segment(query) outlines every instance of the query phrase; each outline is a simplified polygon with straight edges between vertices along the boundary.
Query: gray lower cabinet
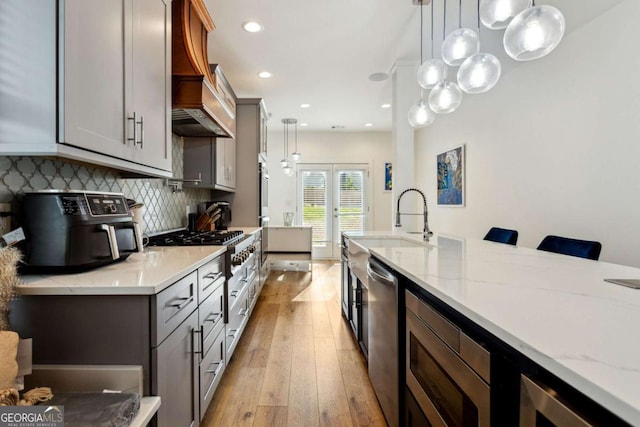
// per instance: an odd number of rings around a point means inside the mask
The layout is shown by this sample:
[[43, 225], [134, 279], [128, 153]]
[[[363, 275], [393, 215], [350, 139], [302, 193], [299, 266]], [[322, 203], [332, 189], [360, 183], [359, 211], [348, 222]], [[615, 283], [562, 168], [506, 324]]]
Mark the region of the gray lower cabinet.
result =
[[[143, 394], [159, 395], [162, 400], [161, 406], [151, 425], [161, 427], [197, 427], [204, 415], [223, 374], [227, 361], [227, 350], [224, 296], [225, 285], [224, 268], [224, 254], [193, 271], [155, 295], [43, 295], [21, 296], [12, 303], [11, 324], [22, 338], [33, 338], [33, 364], [46, 364], [142, 365], [143, 369]], [[247, 292], [245, 287], [241, 296], [246, 301]], [[236, 307], [240, 309], [243, 303], [239, 302]]]
[[195, 311], [182, 323], [156, 348], [152, 349], [153, 378], [157, 379], [152, 388], [152, 394], [161, 396], [162, 402], [157, 415], [157, 427], [193, 427], [198, 425], [200, 420], [199, 399], [198, 363], [195, 348], [195, 331], [198, 325], [198, 312]]

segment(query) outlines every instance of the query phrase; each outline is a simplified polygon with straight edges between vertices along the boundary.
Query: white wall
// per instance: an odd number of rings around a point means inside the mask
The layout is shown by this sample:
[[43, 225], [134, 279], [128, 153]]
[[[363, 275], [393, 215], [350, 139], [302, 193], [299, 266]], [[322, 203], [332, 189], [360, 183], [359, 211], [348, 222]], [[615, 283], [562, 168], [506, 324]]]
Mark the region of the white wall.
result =
[[[372, 229], [381, 230], [389, 230], [391, 223], [391, 192], [384, 192], [384, 162], [392, 162], [391, 137], [391, 132], [308, 132], [298, 130], [298, 150], [302, 155], [301, 163], [364, 163], [369, 165], [372, 202], [370, 203], [371, 209], [369, 221]], [[271, 225], [283, 225], [282, 212], [296, 211], [296, 177], [286, 177], [282, 172], [279, 162], [284, 157], [283, 146], [283, 132], [270, 131], [268, 135], [269, 195], [269, 212]], [[289, 152], [293, 151], [290, 133]]]
[[535, 247], [545, 235], [550, 234], [600, 241], [603, 245], [601, 260], [640, 267], [640, 82], [640, 59], [636, 26], [640, 18], [640, 1], [627, 0], [568, 35], [554, 52], [539, 60], [520, 64], [503, 78], [490, 93], [465, 97], [459, 110], [448, 116], [438, 116], [433, 127], [419, 131], [416, 144], [416, 186], [427, 188], [429, 201], [436, 201], [436, 154], [464, 142], [467, 152], [466, 185], [466, 208], [435, 207], [435, 202], [430, 203], [431, 230], [481, 238], [492, 225], [518, 229], [520, 233], [519, 246]]

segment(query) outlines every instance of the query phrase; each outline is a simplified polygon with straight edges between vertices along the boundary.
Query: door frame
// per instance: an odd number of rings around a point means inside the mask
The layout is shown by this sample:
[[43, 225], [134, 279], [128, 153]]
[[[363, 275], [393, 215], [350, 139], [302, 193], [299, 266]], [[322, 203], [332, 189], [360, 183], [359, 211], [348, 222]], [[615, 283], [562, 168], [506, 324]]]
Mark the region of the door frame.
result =
[[371, 168], [369, 163], [299, 163], [296, 168], [296, 224], [303, 224], [302, 201], [303, 192], [300, 171], [317, 170], [329, 171], [327, 183], [328, 189], [327, 212], [328, 216], [327, 221], [327, 226], [330, 250], [317, 250], [312, 247], [312, 259], [340, 259], [341, 254], [341, 250], [340, 246], [341, 242], [340, 235], [334, 215], [334, 206], [338, 200], [338, 188], [336, 184], [337, 171], [344, 170], [364, 170], [364, 198], [366, 207], [366, 211], [364, 223], [364, 230], [370, 230], [372, 222], [372, 214], [371, 203], [373, 199], [370, 171]]

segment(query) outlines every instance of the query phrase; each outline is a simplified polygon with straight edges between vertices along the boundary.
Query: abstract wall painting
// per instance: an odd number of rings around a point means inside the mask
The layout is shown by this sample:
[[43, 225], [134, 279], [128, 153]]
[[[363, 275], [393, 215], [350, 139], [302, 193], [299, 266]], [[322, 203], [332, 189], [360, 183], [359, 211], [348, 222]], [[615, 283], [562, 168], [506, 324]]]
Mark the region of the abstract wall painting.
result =
[[384, 175], [385, 179], [384, 190], [387, 191], [391, 191], [392, 189], [392, 163], [388, 162], [386, 163], [385, 164], [385, 168]]
[[465, 198], [464, 191], [464, 184], [465, 154], [464, 145], [457, 147], [437, 155], [437, 204], [444, 206], [463, 207]]

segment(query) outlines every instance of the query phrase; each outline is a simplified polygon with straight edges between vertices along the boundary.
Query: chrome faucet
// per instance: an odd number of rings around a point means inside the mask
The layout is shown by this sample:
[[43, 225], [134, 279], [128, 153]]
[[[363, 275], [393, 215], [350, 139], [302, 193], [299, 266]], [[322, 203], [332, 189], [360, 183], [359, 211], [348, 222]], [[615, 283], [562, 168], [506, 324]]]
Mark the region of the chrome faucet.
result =
[[397, 200], [396, 220], [395, 227], [401, 227], [401, 223], [400, 218], [401, 215], [419, 215], [421, 214], [401, 213], [400, 210], [400, 202], [403, 195], [408, 192], [413, 191], [417, 192], [422, 196], [423, 202], [423, 215], [424, 219], [423, 230], [423, 240], [428, 241], [430, 236], [434, 234], [429, 230], [428, 221], [428, 212], [426, 198], [424, 194], [421, 190], [414, 188], [410, 188], [400, 193]]

